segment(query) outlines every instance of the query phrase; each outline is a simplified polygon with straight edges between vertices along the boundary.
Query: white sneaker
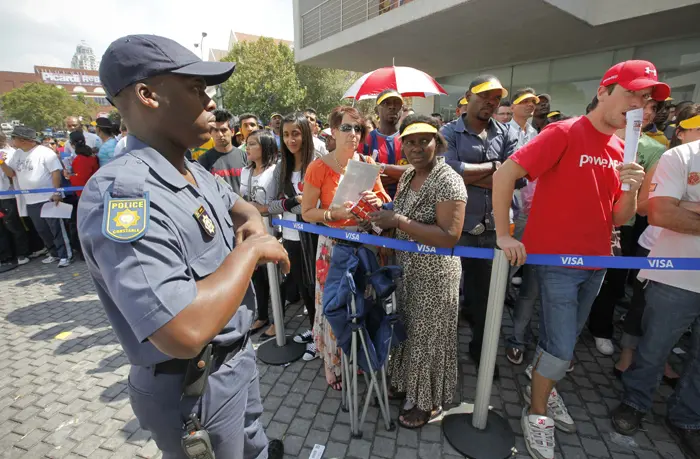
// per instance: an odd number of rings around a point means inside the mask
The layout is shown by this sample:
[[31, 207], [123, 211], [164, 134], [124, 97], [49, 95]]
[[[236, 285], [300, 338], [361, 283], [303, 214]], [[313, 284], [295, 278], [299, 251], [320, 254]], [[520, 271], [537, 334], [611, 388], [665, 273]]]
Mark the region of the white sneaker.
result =
[[307, 316], [308, 316], [308, 310], [306, 306], [305, 306], [303, 310], [303, 314]]
[[[554, 387], [548, 399], [547, 412], [547, 416], [553, 420], [556, 427], [560, 430], [568, 433], [572, 433], [576, 432], [576, 426], [574, 421], [569, 414], [563, 400]], [[523, 393], [525, 399], [529, 406], [531, 403], [531, 385], [527, 385]]]
[[304, 361], [311, 361], [317, 358], [317, 350], [316, 346], [314, 342], [313, 342], [306, 344], [306, 348], [305, 352], [302, 357]]
[[614, 355], [614, 347], [612, 342], [610, 339], [600, 338], [595, 338], [596, 347], [599, 352], [604, 355], [609, 356]]
[[526, 447], [532, 458], [537, 459], [554, 459], [555, 437], [554, 435], [555, 427], [554, 421], [546, 416], [532, 415], [528, 414], [529, 406], [525, 406], [522, 413], [521, 424], [525, 440]]
[[18, 265], [22, 265], [26, 264], [30, 262], [30, 259], [27, 257], [18, 257], [17, 262]]
[[522, 282], [522, 277], [513, 277], [511, 281], [512, 285], [517, 286], [521, 286]]
[[69, 266], [71, 263], [72, 265], [72, 259], [63, 258], [59, 260], [58, 267], [61, 268]]
[[301, 344], [307, 344], [313, 342], [313, 334], [311, 330], [308, 330], [303, 333], [295, 335], [293, 339], [294, 342]]
[[58, 258], [50, 255], [45, 258], [42, 261], [43, 264], [47, 264], [54, 263], [59, 261], [59, 258]]

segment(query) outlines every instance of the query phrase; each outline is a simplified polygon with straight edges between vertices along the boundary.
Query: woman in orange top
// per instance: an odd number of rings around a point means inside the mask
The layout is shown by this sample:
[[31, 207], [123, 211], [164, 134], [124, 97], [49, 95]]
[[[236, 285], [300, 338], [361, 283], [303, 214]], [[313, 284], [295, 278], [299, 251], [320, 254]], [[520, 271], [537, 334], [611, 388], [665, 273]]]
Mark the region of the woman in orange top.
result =
[[[374, 163], [371, 157], [359, 155], [356, 151], [363, 139], [366, 129], [363, 116], [353, 107], [341, 106], [334, 109], [330, 116], [331, 132], [336, 141], [336, 149], [327, 155], [312, 162], [307, 169], [304, 180], [304, 190], [302, 200], [302, 216], [305, 221], [312, 223], [322, 223], [335, 228], [342, 228], [352, 231], [358, 230], [358, 222], [349, 210], [354, 203], [345, 203], [345, 207], [329, 209], [338, 187], [339, 183], [351, 159]], [[316, 283], [315, 294], [316, 316], [313, 333], [318, 353], [325, 363], [325, 371], [328, 384], [335, 390], [341, 390], [341, 377], [340, 356], [332, 330], [323, 314], [323, 291], [333, 250], [338, 241], [319, 235], [316, 263]], [[378, 177], [372, 190], [365, 191], [362, 195], [367, 201], [378, 207], [391, 200], [385, 191]]]

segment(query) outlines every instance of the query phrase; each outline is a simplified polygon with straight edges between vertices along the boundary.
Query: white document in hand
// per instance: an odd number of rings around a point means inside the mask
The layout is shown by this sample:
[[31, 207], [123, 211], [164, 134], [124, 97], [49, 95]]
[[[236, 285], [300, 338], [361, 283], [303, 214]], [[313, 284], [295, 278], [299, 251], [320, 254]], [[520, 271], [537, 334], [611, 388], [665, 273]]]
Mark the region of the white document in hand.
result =
[[72, 214], [73, 206], [69, 204], [61, 202], [59, 202], [57, 206], [53, 201], [48, 201], [42, 206], [40, 216], [43, 218], [53, 218], [70, 219]]
[[345, 173], [341, 178], [337, 189], [331, 204], [330, 208], [342, 207], [345, 202], [351, 202], [355, 204], [359, 201], [361, 192], [372, 190], [379, 174], [380, 166], [356, 160], [350, 160]]

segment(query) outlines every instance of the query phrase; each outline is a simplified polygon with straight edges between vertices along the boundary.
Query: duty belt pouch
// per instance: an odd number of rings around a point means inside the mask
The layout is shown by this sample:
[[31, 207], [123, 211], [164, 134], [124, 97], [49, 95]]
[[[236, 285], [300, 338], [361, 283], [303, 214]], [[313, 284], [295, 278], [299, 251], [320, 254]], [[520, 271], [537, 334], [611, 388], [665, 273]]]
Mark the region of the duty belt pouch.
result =
[[211, 372], [213, 360], [213, 344], [208, 344], [197, 357], [190, 359], [183, 384], [183, 396], [200, 397], [206, 390], [208, 382], [208, 377]]

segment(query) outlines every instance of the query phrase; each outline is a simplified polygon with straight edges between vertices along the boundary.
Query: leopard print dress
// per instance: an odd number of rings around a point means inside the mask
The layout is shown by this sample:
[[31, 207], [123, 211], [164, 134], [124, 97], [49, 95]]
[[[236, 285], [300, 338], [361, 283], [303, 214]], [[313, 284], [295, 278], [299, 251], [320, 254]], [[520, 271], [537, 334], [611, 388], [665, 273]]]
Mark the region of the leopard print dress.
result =
[[[399, 310], [406, 328], [408, 339], [393, 352], [389, 368], [392, 386], [399, 392], [406, 392], [408, 400], [426, 412], [452, 401], [458, 379], [458, 314], [461, 265], [459, 257], [444, 256], [403, 252], [397, 252], [397, 260], [404, 270], [399, 290]], [[395, 211], [416, 221], [432, 225], [436, 224], [436, 204], [445, 201], [466, 201], [467, 194], [463, 179], [438, 157], [438, 162], [418, 192], [411, 190], [410, 183], [415, 173], [410, 167], [399, 182], [394, 207]], [[411, 241], [410, 235], [397, 230], [396, 239]]]

